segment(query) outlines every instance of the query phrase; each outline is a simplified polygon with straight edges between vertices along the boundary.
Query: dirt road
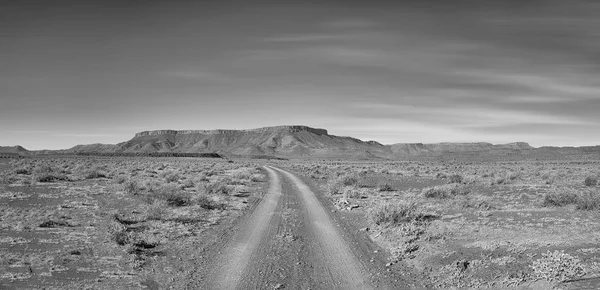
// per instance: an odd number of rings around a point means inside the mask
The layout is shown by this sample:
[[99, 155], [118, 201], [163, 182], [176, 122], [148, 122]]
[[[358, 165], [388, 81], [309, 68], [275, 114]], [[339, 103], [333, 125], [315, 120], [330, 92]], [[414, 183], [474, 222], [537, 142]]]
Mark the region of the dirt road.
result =
[[242, 221], [233, 235], [213, 263], [211, 274], [206, 277], [206, 287], [212, 289], [356, 289], [387, 288], [385, 283], [374, 278], [373, 268], [364, 260], [372, 256], [351, 240], [353, 235], [341, 236], [341, 230], [334, 222], [328, 210], [321, 203], [313, 191], [301, 179], [286, 171], [273, 167], [264, 167], [269, 176], [270, 186], [263, 199], [249, 216]]

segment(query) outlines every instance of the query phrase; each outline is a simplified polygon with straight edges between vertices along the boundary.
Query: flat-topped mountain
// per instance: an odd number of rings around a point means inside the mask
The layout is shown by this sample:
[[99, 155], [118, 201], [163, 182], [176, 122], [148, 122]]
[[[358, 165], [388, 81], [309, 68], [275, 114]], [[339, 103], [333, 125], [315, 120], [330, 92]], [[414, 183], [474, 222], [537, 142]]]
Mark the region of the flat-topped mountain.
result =
[[371, 159], [403, 159], [415, 157], [450, 157], [455, 156], [496, 157], [515, 156], [516, 159], [527, 156], [531, 158], [552, 158], [564, 156], [584, 154], [600, 155], [600, 146], [576, 147], [547, 147], [535, 148], [524, 142], [517, 142], [497, 145], [483, 142], [465, 143], [402, 143], [387, 145], [374, 141], [365, 141], [350, 137], [330, 135], [327, 130], [296, 125], [294, 126], [279, 126], [240, 130], [221, 129], [213, 130], [160, 130], [139, 132], [130, 140], [116, 144], [100, 144], [78, 145], [72, 148], [63, 150], [51, 150], [29, 151], [20, 146], [0, 147], [0, 152], [17, 152], [23, 154], [50, 154], [55, 153], [78, 154], [93, 154], [98, 153], [109, 154], [166, 153], [217, 153], [223, 155], [243, 155], [248, 156], [263, 155], [292, 158], [314, 157], [318, 158]]
[[347, 157], [360, 159], [385, 158], [390, 157], [390, 152], [388, 147], [374, 141], [367, 142], [354, 138], [329, 135], [326, 129], [313, 128], [306, 126], [277, 126], [243, 130], [168, 130], [146, 131], [135, 134], [134, 139], [114, 145], [93, 144], [89, 145], [78, 145], [66, 151], [76, 153], [98, 152], [103, 153], [132, 153], [141, 152], [145, 153], [160, 152], [193, 153], [204, 153], [211, 152], [223, 154], [246, 155], [267, 155], [300, 157], [305, 156]]
[[240, 130], [166, 130], [146, 131], [137, 133], [131, 140], [113, 145], [99, 144], [79, 145], [65, 151], [72, 153], [149, 153], [162, 152], [185, 153], [213, 153], [239, 155], [269, 155], [287, 157], [333, 157], [359, 159], [392, 159], [410, 156], [435, 155], [456, 152], [476, 152], [505, 149], [509, 150], [516, 149], [520, 150], [533, 149], [528, 144], [522, 142], [500, 145], [495, 145], [488, 143], [447, 143], [425, 144], [420, 143], [384, 145], [375, 141], [363, 141], [355, 138], [330, 135], [327, 130], [305, 126], [296, 125], [292, 126], [279, 126]]
[[421, 155], [425, 154], [448, 153], [473, 152], [480, 152], [485, 151], [500, 150], [504, 149], [509, 150], [524, 150], [535, 149], [527, 143], [523, 142], [516, 142], [512, 143], [495, 145], [490, 143], [482, 142], [477, 142], [475, 143], [433, 143], [429, 144], [417, 143], [401, 143], [388, 145], [394, 155]]

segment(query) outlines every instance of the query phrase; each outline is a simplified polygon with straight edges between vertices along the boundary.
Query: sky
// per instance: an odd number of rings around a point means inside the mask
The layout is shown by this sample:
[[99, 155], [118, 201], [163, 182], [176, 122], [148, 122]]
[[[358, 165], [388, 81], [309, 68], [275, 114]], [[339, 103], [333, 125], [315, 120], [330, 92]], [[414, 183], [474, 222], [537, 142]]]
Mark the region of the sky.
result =
[[327, 129], [330, 134], [378, 141], [384, 144], [402, 143], [473, 142], [507, 143], [523, 141], [535, 146], [579, 146], [600, 145], [600, 2], [591, 0], [534, 0], [512, 1], [468, 0], [354, 1], [350, 0], [292, 1], [213, 0], [183, 1], [124, 0], [86, 1], [8, 0], [0, 2], [0, 145], [21, 145], [28, 149], [66, 149], [78, 144], [105, 143], [112, 144], [129, 140], [138, 131], [166, 129], [244, 129], [280, 125], [304, 125]]

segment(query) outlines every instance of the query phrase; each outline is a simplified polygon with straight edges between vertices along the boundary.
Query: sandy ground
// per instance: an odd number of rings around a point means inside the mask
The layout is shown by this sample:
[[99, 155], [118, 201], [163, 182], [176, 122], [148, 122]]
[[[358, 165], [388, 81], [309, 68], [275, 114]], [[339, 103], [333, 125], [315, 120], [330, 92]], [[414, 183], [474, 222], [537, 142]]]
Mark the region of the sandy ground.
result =
[[234, 235], [208, 268], [213, 269], [203, 280], [207, 281], [203, 288], [210, 289], [370, 289], [398, 289], [404, 287], [382, 273], [384, 261], [376, 257], [377, 250], [373, 251], [373, 245], [365, 246], [364, 241], [358, 241], [354, 234], [341, 235], [347, 229], [337, 223], [330, 209], [324, 206], [309, 186], [293, 174], [275, 167], [265, 167], [270, 179], [270, 188], [254, 211], [242, 222]]

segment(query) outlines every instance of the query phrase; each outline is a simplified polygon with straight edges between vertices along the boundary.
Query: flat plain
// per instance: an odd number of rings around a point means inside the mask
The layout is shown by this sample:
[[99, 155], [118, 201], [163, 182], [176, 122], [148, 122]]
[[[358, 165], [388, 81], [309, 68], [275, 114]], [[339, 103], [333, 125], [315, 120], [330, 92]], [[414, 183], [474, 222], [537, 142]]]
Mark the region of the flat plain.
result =
[[[173, 289], [291, 289], [440, 288], [597, 289], [600, 285], [599, 223], [600, 195], [597, 179], [600, 175], [600, 161], [590, 160], [494, 162], [448, 161], [388, 161], [280, 160], [180, 158], [45, 156], [5, 161], [1, 164], [0, 219], [0, 287], [10, 289], [120, 289], [124, 288]], [[230, 266], [231, 257], [241, 261], [238, 268]]]

